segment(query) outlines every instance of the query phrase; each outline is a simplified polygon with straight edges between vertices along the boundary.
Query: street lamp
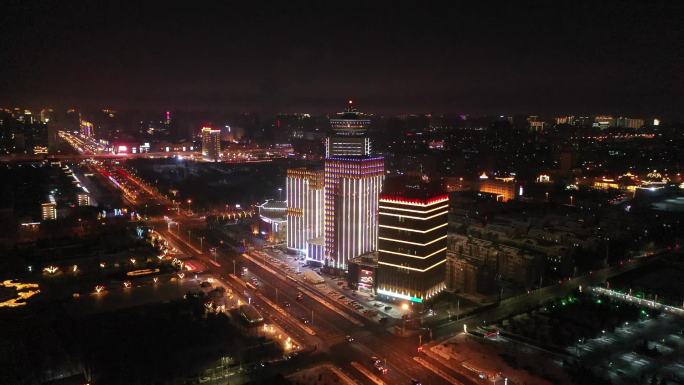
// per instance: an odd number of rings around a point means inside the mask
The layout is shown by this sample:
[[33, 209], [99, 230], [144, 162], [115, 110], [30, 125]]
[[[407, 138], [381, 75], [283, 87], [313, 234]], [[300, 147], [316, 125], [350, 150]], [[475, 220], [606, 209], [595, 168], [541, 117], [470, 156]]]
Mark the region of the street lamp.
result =
[[200, 251], [203, 252], [203, 239], [206, 237], [202, 236], [201, 236], [199, 237], [200, 241]]

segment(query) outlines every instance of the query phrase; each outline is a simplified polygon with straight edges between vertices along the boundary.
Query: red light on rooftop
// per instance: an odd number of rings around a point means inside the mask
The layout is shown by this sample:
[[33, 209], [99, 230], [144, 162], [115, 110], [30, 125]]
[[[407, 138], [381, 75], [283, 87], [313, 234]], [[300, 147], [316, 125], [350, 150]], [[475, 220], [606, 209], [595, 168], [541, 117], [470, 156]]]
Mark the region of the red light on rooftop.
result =
[[407, 198], [399, 196], [385, 195], [381, 195], [380, 198], [381, 201], [389, 201], [397, 203], [412, 204], [422, 205], [425, 206], [445, 201], [448, 201], [449, 198], [448, 195], [442, 195], [438, 196], [428, 199], [423, 199]]

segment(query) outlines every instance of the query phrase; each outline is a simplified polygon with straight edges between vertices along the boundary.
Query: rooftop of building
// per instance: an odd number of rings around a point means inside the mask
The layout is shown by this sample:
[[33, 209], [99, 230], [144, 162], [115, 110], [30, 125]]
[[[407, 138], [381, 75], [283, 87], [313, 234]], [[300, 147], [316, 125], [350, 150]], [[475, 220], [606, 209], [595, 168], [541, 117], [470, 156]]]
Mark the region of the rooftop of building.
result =
[[402, 176], [402, 177], [387, 178], [380, 199], [408, 200], [420, 202], [424, 204], [435, 200], [448, 199], [448, 195], [444, 191], [441, 184], [437, 181], [424, 180], [419, 178]]

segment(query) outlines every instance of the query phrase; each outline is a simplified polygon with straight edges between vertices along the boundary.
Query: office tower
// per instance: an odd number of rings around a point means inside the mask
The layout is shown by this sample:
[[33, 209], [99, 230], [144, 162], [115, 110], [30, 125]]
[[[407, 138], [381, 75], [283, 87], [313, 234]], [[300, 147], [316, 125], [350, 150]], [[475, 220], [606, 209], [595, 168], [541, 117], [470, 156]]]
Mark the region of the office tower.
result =
[[379, 211], [377, 294], [419, 302], [426, 301], [445, 289], [445, 264], [446, 260], [449, 199], [436, 185], [419, 182], [413, 182], [386, 189], [380, 197]]
[[346, 269], [346, 263], [350, 259], [377, 249], [378, 199], [382, 186], [384, 174], [384, 159], [380, 157], [328, 157], [325, 162], [325, 228], [326, 258], [329, 266], [340, 269]]
[[288, 169], [286, 183], [287, 215], [287, 247], [302, 253], [309, 259], [319, 262], [323, 261], [323, 254], [321, 250], [316, 250], [316, 245], [321, 244], [318, 239], [323, 237], [324, 221], [324, 170], [315, 170], [304, 168]]
[[343, 156], [363, 156], [370, 155], [371, 151], [371, 145], [370, 140], [366, 135], [367, 128], [370, 124], [370, 120], [364, 117], [365, 115], [357, 111], [350, 100], [347, 109], [343, 112], [337, 114], [335, 118], [330, 118], [330, 124], [333, 130], [333, 134], [326, 139], [326, 157]]
[[212, 129], [208, 127], [203, 127], [201, 132], [202, 136], [202, 155], [205, 159], [213, 161], [218, 161], [220, 157], [220, 135], [221, 131]]
[[52, 195], [49, 195], [49, 201], [41, 204], [42, 220], [45, 221], [58, 219], [57, 218], [56, 201]]
[[347, 110], [330, 121], [334, 134], [326, 140], [325, 179], [325, 263], [332, 268], [346, 270], [348, 260], [376, 250], [377, 246], [378, 200], [384, 176], [384, 158], [371, 156], [370, 140], [366, 136], [366, 131], [370, 121], [353, 108], [351, 100]]
[[84, 192], [81, 192], [77, 194], [77, 198], [78, 206], [89, 206], [90, 204], [90, 196], [89, 194]]

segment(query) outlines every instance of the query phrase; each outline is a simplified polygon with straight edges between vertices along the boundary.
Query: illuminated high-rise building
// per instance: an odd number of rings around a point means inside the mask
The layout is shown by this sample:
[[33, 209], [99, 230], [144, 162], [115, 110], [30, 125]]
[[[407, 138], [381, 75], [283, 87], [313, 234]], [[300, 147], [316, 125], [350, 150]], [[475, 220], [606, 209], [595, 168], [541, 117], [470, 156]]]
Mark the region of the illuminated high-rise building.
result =
[[360, 157], [327, 157], [325, 163], [325, 249], [326, 261], [329, 266], [340, 269], [346, 269], [348, 260], [369, 252], [375, 251], [377, 247], [378, 223], [378, 199], [382, 186], [384, 174], [384, 159], [380, 157], [358, 156]]
[[287, 210], [287, 237], [286, 244], [289, 249], [296, 250], [303, 254], [309, 259], [319, 262], [323, 262], [323, 253], [320, 247], [315, 247], [320, 243], [319, 239], [323, 237], [324, 221], [324, 170], [315, 170], [304, 168], [288, 169], [286, 184]]
[[80, 132], [82, 136], [87, 137], [94, 137], [95, 132], [94, 131], [94, 126], [92, 122], [81, 120], [80, 123]]
[[220, 130], [215, 130], [209, 127], [203, 127], [201, 131], [202, 139], [202, 155], [205, 159], [213, 161], [218, 161], [220, 157], [221, 146], [220, 145]]
[[43, 221], [53, 220], [57, 219], [57, 208], [56, 210], [57, 205], [53, 195], [49, 195], [49, 201], [41, 204], [41, 216]]
[[348, 260], [376, 250], [377, 246], [378, 200], [384, 176], [384, 158], [371, 156], [371, 142], [365, 134], [371, 121], [353, 107], [352, 100], [346, 110], [329, 121], [334, 132], [326, 141], [325, 181], [325, 263], [330, 267], [346, 270]]
[[370, 139], [366, 136], [366, 132], [370, 124], [370, 120], [354, 108], [351, 99], [347, 108], [344, 112], [337, 113], [336, 117], [330, 119], [330, 124], [333, 130], [333, 135], [326, 139], [326, 157], [347, 156], [366, 156], [371, 154], [371, 144]]
[[89, 194], [85, 192], [82, 192], [77, 194], [77, 198], [78, 206], [90, 206], [91, 203]]
[[380, 196], [379, 211], [378, 264], [376, 281], [378, 294], [418, 302], [422, 302], [431, 298], [445, 289], [445, 264], [446, 260], [449, 198], [436, 187], [418, 181], [411, 184], [406, 183], [388, 190]]

